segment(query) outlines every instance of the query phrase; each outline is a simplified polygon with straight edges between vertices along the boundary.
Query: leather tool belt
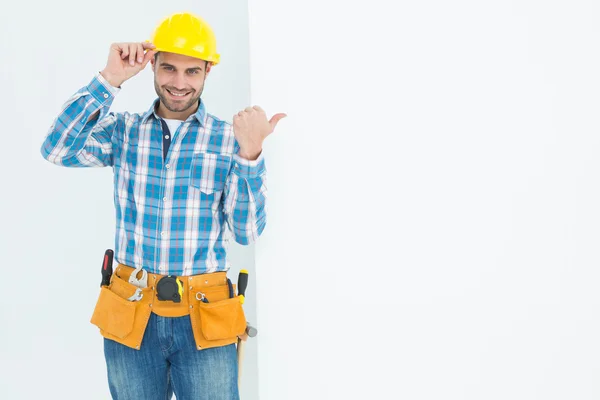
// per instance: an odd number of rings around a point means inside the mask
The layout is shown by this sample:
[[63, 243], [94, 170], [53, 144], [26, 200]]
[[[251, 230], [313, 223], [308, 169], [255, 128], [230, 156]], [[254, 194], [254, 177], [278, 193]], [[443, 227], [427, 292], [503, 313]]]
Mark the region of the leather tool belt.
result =
[[177, 285], [179, 294], [176, 301], [168, 300], [160, 300], [157, 292], [158, 284], [166, 275], [147, 273], [147, 287], [140, 288], [128, 281], [135, 269], [119, 263], [107, 286], [103, 284], [90, 322], [98, 327], [102, 336], [132, 348], [140, 349], [147, 324], [152, 312], [162, 317], [180, 317], [189, 315], [196, 344], [198, 350], [236, 343], [238, 335], [242, 335], [246, 328], [246, 320], [240, 299], [235, 293], [235, 286], [228, 283], [226, 272], [221, 272], [179, 277], [169, 277], [171, 282], [164, 281], [162, 287], [169, 287], [175, 278], [179, 281]]

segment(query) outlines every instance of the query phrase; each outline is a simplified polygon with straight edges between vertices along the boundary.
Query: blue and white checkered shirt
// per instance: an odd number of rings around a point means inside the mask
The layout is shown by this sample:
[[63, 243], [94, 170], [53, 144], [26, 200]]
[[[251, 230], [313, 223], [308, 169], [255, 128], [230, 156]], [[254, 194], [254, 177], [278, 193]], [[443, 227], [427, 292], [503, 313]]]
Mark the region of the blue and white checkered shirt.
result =
[[231, 234], [239, 244], [248, 244], [262, 233], [266, 222], [265, 203], [266, 199], [265, 166], [262, 154], [253, 162], [238, 156], [239, 146], [234, 136], [232, 125], [207, 113], [202, 100], [196, 113], [187, 118], [171, 136], [165, 159], [163, 154], [164, 138], [169, 132], [163, 132], [163, 123], [155, 111], [158, 98], [145, 114], [115, 113], [108, 111], [119, 89], [113, 87], [98, 73], [89, 84], [78, 91], [65, 103], [62, 111], [54, 121], [41, 147], [42, 156], [51, 163], [66, 167], [112, 167], [114, 174], [114, 199], [116, 214], [115, 260], [129, 266], [145, 268], [148, 272], [183, 276], [229, 270], [227, 247]]

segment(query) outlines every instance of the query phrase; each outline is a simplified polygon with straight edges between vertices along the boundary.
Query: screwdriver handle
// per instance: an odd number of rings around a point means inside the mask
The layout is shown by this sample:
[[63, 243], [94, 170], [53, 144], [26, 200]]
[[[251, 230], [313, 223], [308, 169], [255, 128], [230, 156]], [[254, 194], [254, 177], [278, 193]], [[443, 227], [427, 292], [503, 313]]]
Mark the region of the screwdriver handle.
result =
[[237, 283], [238, 294], [241, 303], [244, 304], [245, 298], [245, 293], [248, 283], [248, 271], [246, 270], [240, 270], [240, 272], [238, 278], [238, 285]]
[[113, 250], [107, 249], [104, 256], [103, 261], [101, 273], [102, 275], [101, 286], [107, 286], [110, 284], [110, 280], [113, 271], [112, 267], [114, 254]]

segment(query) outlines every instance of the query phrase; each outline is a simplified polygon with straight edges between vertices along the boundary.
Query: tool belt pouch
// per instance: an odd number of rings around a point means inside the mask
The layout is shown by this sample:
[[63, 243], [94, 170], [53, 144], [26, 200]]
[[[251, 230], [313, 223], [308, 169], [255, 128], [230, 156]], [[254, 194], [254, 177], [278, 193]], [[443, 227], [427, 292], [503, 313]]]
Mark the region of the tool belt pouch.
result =
[[136, 293], [137, 287], [131, 284], [127, 281], [115, 275], [113, 275], [109, 286], [102, 286], [92, 317], [90, 322], [100, 328], [100, 332], [103, 337], [113, 340], [126, 346], [136, 349], [140, 348], [144, 333], [151, 313], [151, 309], [149, 305], [152, 299], [152, 288], [146, 288], [142, 289], [142, 298], [137, 301], [127, 300]]
[[[196, 343], [199, 349], [203, 349], [228, 345], [237, 342], [238, 335], [242, 335], [245, 331], [246, 327], [246, 320], [242, 305], [238, 296], [229, 299], [229, 290], [226, 285], [214, 287], [203, 288], [198, 292], [190, 292], [190, 302], [193, 306], [190, 311], [190, 316], [194, 335]], [[202, 293], [208, 299], [208, 303], [198, 300]]]

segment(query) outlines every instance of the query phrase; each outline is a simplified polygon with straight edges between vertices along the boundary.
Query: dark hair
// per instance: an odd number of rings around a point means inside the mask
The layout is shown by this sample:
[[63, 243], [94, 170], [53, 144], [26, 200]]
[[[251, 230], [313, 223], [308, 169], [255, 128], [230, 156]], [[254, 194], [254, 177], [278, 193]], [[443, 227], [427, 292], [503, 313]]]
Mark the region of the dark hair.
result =
[[[157, 60], [158, 54], [161, 52], [156, 52], [154, 56], [154, 61], [157, 62]], [[208, 61], [204, 60], [205, 62], [205, 72], [207, 69], [208, 65]]]

